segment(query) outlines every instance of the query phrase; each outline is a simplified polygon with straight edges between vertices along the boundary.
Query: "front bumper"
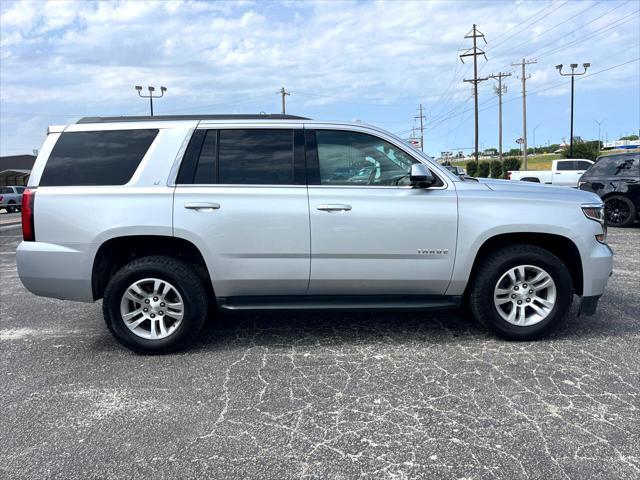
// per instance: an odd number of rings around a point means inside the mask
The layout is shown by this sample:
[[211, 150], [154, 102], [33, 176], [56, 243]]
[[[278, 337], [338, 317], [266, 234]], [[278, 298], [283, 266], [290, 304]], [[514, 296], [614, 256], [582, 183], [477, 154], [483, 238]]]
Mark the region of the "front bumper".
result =
[[583, 315], [589, 316], [595, 314], [597, 308], [598, 302], [601, 296], [597, 295], [595, 296], [584, 296], [582, 297], [578, 311], [578, 316]]
[[595, 241], [594, 238], [594, 244], [588, 256], [583, 256], [583, 297], [601, 296], [604, 292], [609, 279], [613, 270], [613, 253], [609, 246]]

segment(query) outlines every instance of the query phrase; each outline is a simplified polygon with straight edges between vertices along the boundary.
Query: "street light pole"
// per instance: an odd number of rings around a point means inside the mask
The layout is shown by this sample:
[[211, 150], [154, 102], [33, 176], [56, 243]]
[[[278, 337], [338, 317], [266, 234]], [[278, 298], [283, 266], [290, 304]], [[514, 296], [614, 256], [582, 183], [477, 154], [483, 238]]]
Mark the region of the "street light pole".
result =
[[153, 98], [162, 98], [167, 90], [167, 88], [163, 86], [160, 87], [161, 93], [162, 94], [154, 96], [153, 93], [155, 91], [155, 87], [151, 86], [148, 86], [149, 95], [143, 95], [141, 92], [143, 87], [138, 85], [134, 87], [137, 90], [138, 94], [141, 98], [149, 98], [150, 104], [150, 116], [154, 116], [153, 107]]
[[574, 84], [575, 76], [580, 76], [585, 74], [587, 70], [590, 66], [590, 63], [583, 63], [583, 72], [579, 73], [576, 73], [575, 70], [578, 66], [578, 64], [570, 64], [571, 73], [562, 73], [563, 64], [556, 65], [556, 68], [561, 76], [571, 76], [571, 102], [570, 135], [570, 143], [569, 154], [568, 158], [573, 158], [573, 131], [574, 94]]
[[535, 150], [536, 147], [535, 136], [536, 129], [540, 126], [542, 125], [540, 123], [536, 125], [533, 130], [533, 150], [534, 154], [536, 153]]

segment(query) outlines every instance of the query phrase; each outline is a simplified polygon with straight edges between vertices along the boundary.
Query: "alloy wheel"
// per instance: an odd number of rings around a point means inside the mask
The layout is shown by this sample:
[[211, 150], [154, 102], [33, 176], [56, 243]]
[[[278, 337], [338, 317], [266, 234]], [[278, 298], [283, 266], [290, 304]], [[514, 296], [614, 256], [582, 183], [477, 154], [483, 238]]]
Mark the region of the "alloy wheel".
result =
[[123, 293], [120, 305], [120, 311], [122, 319], [129, 330], [139, 337], [152, 340], [159, 340], [167, 337], [174, 333], [181, 323], [184, 315], [184, 302], [181, 295], [175, 287], [167, 281], [156, 278], [145, 278], [131, 284]]
[[556, 285], [550, 274], [540, 267], [529, 265], [520, 265], [510, 269], [501, 276], [494, 289], [494, 306], [501, 317], [509, 323], [518, 326], [532, 326], [547, 318], [555, 306], [557, 293]]

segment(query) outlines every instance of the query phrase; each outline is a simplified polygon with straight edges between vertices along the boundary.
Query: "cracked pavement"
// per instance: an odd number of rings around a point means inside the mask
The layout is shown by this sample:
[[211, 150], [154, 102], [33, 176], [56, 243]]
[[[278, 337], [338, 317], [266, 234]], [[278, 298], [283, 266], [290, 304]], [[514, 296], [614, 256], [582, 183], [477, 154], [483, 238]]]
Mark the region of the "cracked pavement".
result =
[[549, 338], [529, 343], [500, 341], [475, 325], [466, 312], [278, 312], [221, 314], [209, 323], [198, 342], [188, 352], [158, 357], [137, 356], [118, 345], [103, 324], [100, 306], [36, 297], [21, 287], [15, 267], [16, 232], [3, 232], [0, 247], [0, 478], [131, 478], [402, 479], [423, 478], [640, 479], [640, 226], [628, 229], [610, 229], [609, 241], [616, 254], [614, 275], [594, 317], [576, 317], [577, 301], [567, 322]]

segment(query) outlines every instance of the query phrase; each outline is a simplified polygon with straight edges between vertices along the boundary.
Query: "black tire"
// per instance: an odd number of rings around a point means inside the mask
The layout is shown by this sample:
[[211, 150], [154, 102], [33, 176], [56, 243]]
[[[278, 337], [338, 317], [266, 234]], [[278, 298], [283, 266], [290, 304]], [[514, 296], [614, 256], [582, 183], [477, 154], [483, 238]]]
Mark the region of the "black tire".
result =
[[[513, 340], [533, 340], [541, 337], [557, 326], [566, 318], [571, 306], [574, 292], [570, 273], [564, 263], [556, 256], [547, 250], [534, 245], [522, 244], [516, 244], [490, 253], [479, 266], [470, 285], [469, 296], [469, 305], [476, 320], [503, 338]], [[556, 302], [548, 316], [538, 323], [530, 326], [519, 326], [511, 324], [500, 316], [494, 303], [494, 289], [502, 276], [510, 269], [519, 265], [532, 265], [543, 269], [551, 276], [556, 286]]]
[[17, 211], [17, 207], [15, 203], [16, 202], [11, 202], [7, 205], [6, 209], [7, 213], [14, 213]]
[[636, 216], [636, 209], [632, 200], [623, 195], [613, 195], [605, 198], [605, 216], [607, 225], [614, 227], [627, 227], [634, 223]]
[[[103, 315], [107, 326], [116, 339], [123, 345], [136, 352], [150, 354], [162, 354], [186, 348], [197, 336], [207, 319], [208, 299], [207, 291], [202, 281], [189, 265], [179, 260], [164, 256], [149, 256], [135, 260], [118, 270], [110, 280], [104, 292], [103, 305]], [[145, 339], [133, 333], [125, 324], [120, 311], [120, 304], [122, 297], [126, 290], [132, 283], [147, 278], [156, 278], [167, 281], [175, 287], [182, 297], [184, 304], [184, 314], [181, 322], [173, 333], [166, 337], [158, 340]]]

